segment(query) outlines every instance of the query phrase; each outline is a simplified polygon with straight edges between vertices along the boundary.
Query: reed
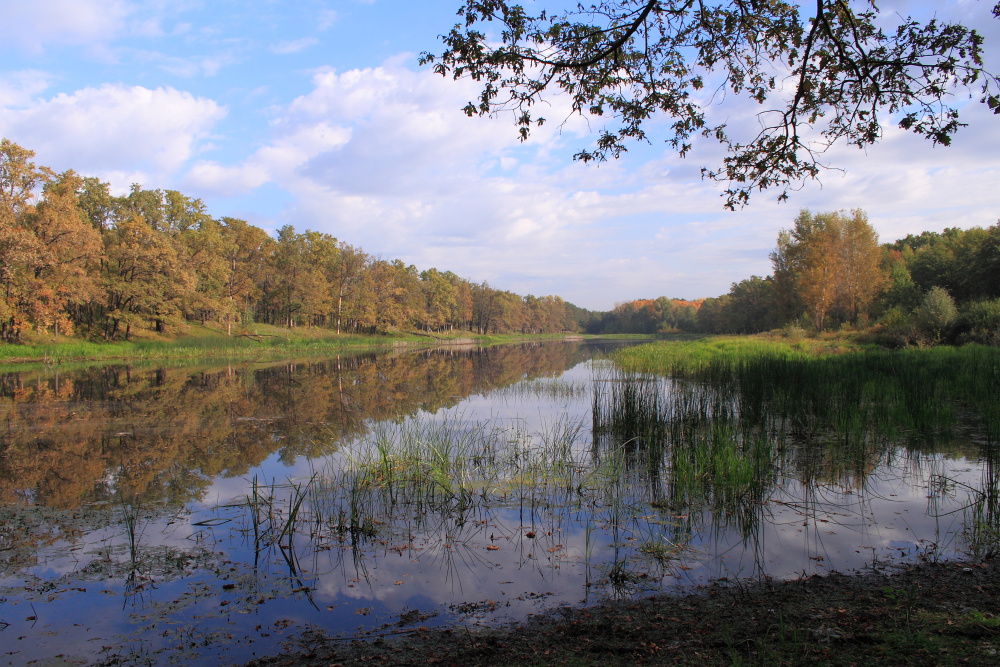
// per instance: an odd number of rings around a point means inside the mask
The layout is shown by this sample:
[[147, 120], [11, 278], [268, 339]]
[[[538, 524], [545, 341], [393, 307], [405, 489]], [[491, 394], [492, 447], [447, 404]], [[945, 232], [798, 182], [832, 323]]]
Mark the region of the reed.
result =
[[972, 411], [990, 442], [997, 440], [1000, 429], [1000, 349], [974, 345], [957, 348], [939, 348], [891, 351], [866, 349], [846, 354], [809, 354], [787, 344], [766, 340], [710, 339], [688, 343], [662, 343], [621, 350], [614, 355], [628, 373], [665, 373], [672, 377], [706, 384], [723, 400], [736, 396], [734, 409], [746, 429], [768, 429], [782, 421], [787, 428], [807, 435], [827, 434], [849, 447], [863, 447], [875, 440], [906, 436], [915, 441], [922, 437], [948, 434], [960, 412]]

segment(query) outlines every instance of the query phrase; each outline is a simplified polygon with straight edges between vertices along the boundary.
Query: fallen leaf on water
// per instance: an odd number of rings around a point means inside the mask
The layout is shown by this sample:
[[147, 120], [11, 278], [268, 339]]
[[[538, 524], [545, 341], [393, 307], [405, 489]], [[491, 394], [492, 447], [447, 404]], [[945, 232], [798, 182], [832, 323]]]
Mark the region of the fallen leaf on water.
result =
[[487, 545], [486, 548], [487, 550], [494, 551], [500, 550], [500, 547], [493, 545]]

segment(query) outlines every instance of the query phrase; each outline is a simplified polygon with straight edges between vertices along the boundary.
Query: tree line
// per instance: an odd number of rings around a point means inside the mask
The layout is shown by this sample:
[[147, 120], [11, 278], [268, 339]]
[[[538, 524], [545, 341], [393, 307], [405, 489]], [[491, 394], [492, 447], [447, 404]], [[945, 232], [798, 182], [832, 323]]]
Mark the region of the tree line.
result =
[[5, 139], [0, 140], [0, 342], [18, 342], [25, 330], [118, 339], [131, 337], [138, 328], [162, 332], [182, 322], [219, 323], [228, 331], [255, 323], [326, 328], [335, 332], [376, 334], [404, 330], [544, 333], [581, 330], [592, 334], [690, 332], [713, 333], [751, 333], [785, 327], [819, 332], [843, 326], [872, 327], [891, 344], [973, 340], [1000, 344], [1000, 226], [925, 232], [883, 245], [863, 210], [815, 213], [801, 211], [790, 229], [780, 231], [771, 257], [773, 274], [736, 281], [726, 295], [694, 301], [662, 297], [620, 303], [611, 312], [591, 312], [552, 296], [522, 296], [433, 268], [422, 271], [399, 260], [386, 260], [324, 233], [284, 226], [273, 236], [241, 219], [209, 216], [202, 201], [172, 190], [147, 190], [135, 184], [127, 195], [113, 196], [108, 183], [69, 171], [59, 174], [32, 163], [33, 153]]
[[0, 341], [17, 342], [27, 327], [57, 335], [73, 333], [110, 339], [130, 338], [137, 329], [148, 328], [162, 332], [183, 321], [221, 323], [230, 334], [234, 325], [265, 324], [324, 327], [340, 333], [383, 333], [400, 330], [545, 333], [576, 330], [580, 309], [556, 296], [522, 296], [432, 268], [422, 271], [399, 260], [386, 260], [324, 233], [283, 226], [275, 237], [243, 220], [230, 217], [212, 218], [202, 201], [172, 190], [149, 190], [135, 184], [127, 195], [113, 197], [108, 183], [68, 171], [58, 174], [31, 161], [35, 153], [3, 138], [0, 147]]
[[618, 305], [611, 313], [592, 314], [586, 329], [595, 333], [629, 330], [639, 332], [753, 333], [781, 328], [818, 332], [847, 326], [869, 330], [882, 342], [894, 345], [973, 341], [1000, 345], [1000, 223], [988, 228], [947, 228], [941, 233], [927, 231], [882, 245], [864, 210], [817, 213], [802, 210], [791, 228], [780, 231], [771, 258], [773, 273], [763, 278], [755, 275], [735, 283], [727, 294], [694, 302], [672, 299], [641, 300]]

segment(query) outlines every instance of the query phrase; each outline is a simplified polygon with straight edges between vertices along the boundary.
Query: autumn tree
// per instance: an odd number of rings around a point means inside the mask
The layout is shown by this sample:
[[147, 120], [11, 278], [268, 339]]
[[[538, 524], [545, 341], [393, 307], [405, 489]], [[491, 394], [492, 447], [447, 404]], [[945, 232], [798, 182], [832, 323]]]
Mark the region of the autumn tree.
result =
[[100, 233], [111, 227], [113, 222], [115, 210], [118, 205], [116, 199], [111, 193], [110, 184], [94, 177], [83, 177], [80, 185], [77, 204], [92, 227]]
[[424, 327], [429, 330], [439, 331], [446, 326], [451, 319], [456, 306], [457, 298], [455, 286], [449, 281], [447, 277], [436, 269], [433, 268], [420, 273], [421, 287], [424, 300]]
[[557, 297], [526, 297], [470, 282], [450, 272], [420, 271], [400, 260], [377, 259], [325, 233], [308, 230], [300, 234], [290, 224], [279, 229], [276, 238], [240, 219], [211, 217], [202, 201], [173, 190], [145, 189], [136, 183], [123, 196], [113, 196], [108, 183], [67, 172], [58, 176], [32, 162], [33, 153], [4, 139], [0, 145], [0, 340], [17, 341], [24, 326], [33, 325], [40, 330], [99, 332], [106, 338], [131, 337], [137, 327], [147, 325], [162, 332], [166, 323], [183, 321], [222, 322], [231, 334], [232, 323], [252, 319], [292, 327], [302, 324], [371, 333], [419, 327], [433, 329], [478, 327], [481, 332], [532, 332], [573, 330], [576, 326], [576, 308]]
[[472, 301], [471, 317], [472, 327], [477, 333], [486, 334], [496, 329], [496, 322], [502, 313], [498, 298], [498, 291], [490, 287], [485, 280], [482, 284], [470, 284]]
[[885, 281], [877, 235], [863, 211], [855, 210], [850, 215], [840, 212], [812, 214], [804, 209], [796, 219], [794, 227], [779, 234], [777, 246], [771, 257], [774, 268], [776, 288], [792, 293], [778, 296], [778, 301], [786, 304], [799, 303], [809, 315], [817, 331], [822, 331], [829, 316], [836, 308], [844, 321], [857, 322], [872, 301], [881, 291]]
[[325, 326], [335, 311], [335, 296], [333, 290], [333, 282], [336, 278], [337, 263], [339, 252], [337, 239], [328, 234], [307, 230], [303, 235], [305, 243], [305, 258], [307, 269], [303, 277], [301, 287], [303, 294], [303, 315], [311, 326]]
[[226, 324], [227, 334], [231, 334], [233, 321], [242, 322], [245, 314], [250, 308], [250, 302], [260, 295], [258, 281], [263, 273], [266, 261], [274, 241], [265, 231], [237, 218], [224, 217], [219, 220], [221, 241], [220, 253], [225, 266], [223, 299], [221, 307], [223, 320]]
[[149, 319], [161, 327], [165, 319], [179, 315], [182, 300], [194, 287], [193, 276], [182, 269], [176, 248], [169, 238], [155, 231], [137, 214], [118, 221], [113, 228], [104, 235], [104, 259], [102, 267], [103, 287], [107, 295], [105, 337], [112, 338], [122, 335], [128, 340], [137, 324]]
[[[509, 0], [465, 0], [458, 9], [459, 23], [442, 36], [443, 52], [422, 54], [421, 61], [443, 75], [472, 79], [482, 87], [478, 97], [463, 109], [469, 116], [512, 112], [522, 140], [547, 119], [535, 113], [541, 102], [558, 93], [566, 94], [573, 113], [610, 119], [593, 147], [578, 151], [576, 158], [585, 161], [618, 157], [632, 140], [646, 141], [662, 132], [664, 141], [684, 157], [698, 136], [721, 143], [727, 154], [720, 166], [702, 170], [707, 177], [728, 183], [726, 207], [744, 206], [753, 191], [777, 187], [782, 200], [799, 181], [819, 175], [821, 154], [835, 142], [864, 147], [880, 141], [886, 116], [897, 116], [899, 126], [946, 146], [960, 127], [959, 104], [949, 97], [966, 90], [1000, 113], [999, 79], [983, 68], [983, 37], [972, 27], [930, 19], [926, 22], [883, 15], [874, 0], [820, 0], [804, 4], [780, 0], [607, 0], [558, 8], [539, 8], [534, 13]], [[760, 104], [755, 133], [734, 136], [725, 121], [713, 121], [706, 110], [714, 100], [736, 97]], [[651, 124], [660, 115], [668, 122]]]
[[360, 249], [340, 241], [335, 261], [331, 272], [330, 281], [336, 301], [336, 332], [340, 334], [344, 326], [345, 313], [352, 313], [357, 310], [356, 297], [362, 282], [362, 275], [369, 260], [368, 256]]
[[268, 310], [271, 314], [270, 322], [279, 323], [290, 328], [295, 326], [299, 315], [303, 308], [303, 275], [310, 270], [306, 263], [306, 247], [305, 238], [296, 232], [290, 224], [279, 228], [274, 251], [269, 259], [273, 269], [270, 288], [264, 296], [269, 298]]
[[69, 170], [45, 185], [42, 199], [32, 214], [26, 216], [27, 229], [34, 235], [36, 252], [31, 262], [31, 274], [29, 282], [31, 319], [39, 329], [53, 328], [54, 334], [71, 333], [71, 322], [68, 310], [81, 306], [91, 301], [103, 301], [104, 293], [99, 284], [97, 271], [103, 250], [100, 234], [89, 222], [85, 213], [78, 205], [78, 193], [82, 185], [82, 179]]
[[52, 176], [49, 170], [36, 167], [31, 159], [35, 154], [3, 138], [0, 142], [0, 284], [2, 288], [0, 303], [0, 338], [7, 341], [18, 339], [22, 328], [28, 320], [27, 310], [30, 300], [30, 283], [40, 249], [38, 240], [26, 225], [26, 220], [34, 211], [34, 191]]
[[450, 271], [446, 271], [443, 275], [454, 288], [455, 298], [453, 309], [449, 317], [449, 322], [452, 328], [467, 329], [472, 329], [473, 307], [473, 289], [469, 281], [459, 277]]
[[423, 316], [422, 292], [418, 273], [414, 265], [407, 265], [400, 260], [389, 261], [377, 258], [369, 265], [366, 275], [368, 296], [363, 321], [372, 332], [384, 333], [390, 330], [402, 328]]
[[869, 224], [866, 213], [856, 209], [848, 216], [841, 216], [842, 224], [838, 247], [840, 277], [838, 284], [838, 304], [850, 322], [857, 324], [862, 318], [869, 306], [883, 290], [886, 282], [885, 272], [881, 264], [882, 250], [879, 244], [877, 231]]
[[[221, 276], [221, 261], [218, 255], [218, 233], [201, 200], [189, 198], [176, 191], [149, 190], [133, 183], [128, 194], [113, 201], [112, 229], [104, 234], [106, 256], [116, 255], [104, 277], [112, 291], [124, 286], [125, 290], [113, 298], [109, 290], [109, 309], [119, 313], [109, 319], [105, 330], [117, 330], [120, 323], [127, 321], [126, 332], [127, 337], [138, 321], [148, 317], [157, 331], [163, 331], [167, 320], [193, 316], [203, 321], [218, 307], [217, 298]], [[123, 261], [125, 267], [131, 267], [144, 256], [154, 262], [151, 266], [139, 268], [124, 268], [116, 262]], [[122, 294], [127, 294], [128, 307], [123, 310], [112, 304]], [[142, 239], [148, 239], [150, 244], [146, 249], [137, 248]], [[120, 242], [126, 243], [124, 248], [109, 248]], [[117, 316], [125, 314], [127, 319], [123, 320]], [[161, 289], [160, 297], [154, 294]]]

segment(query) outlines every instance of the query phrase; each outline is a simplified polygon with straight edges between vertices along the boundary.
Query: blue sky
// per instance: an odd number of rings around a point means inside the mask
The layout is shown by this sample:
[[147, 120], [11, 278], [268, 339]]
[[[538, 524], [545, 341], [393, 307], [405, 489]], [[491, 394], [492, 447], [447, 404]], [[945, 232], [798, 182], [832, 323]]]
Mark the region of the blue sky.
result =
[[[768, 256], [779, 230], [790, 226], [801, 207], [816, 211], [863, 208], [885, 242], [922, 230], [993, 225], [1000, 217], [1000, 120], [975, 103], [962, 112], [968, 126], [950, 148], [941, 148], [889, 126], [882, 144], [863, 152], [841, 146], [827, 153], [828, 163], [845, 171], [828, 171], [780, 205], [769, 191], [758, 195], [740, 212], [723, 211], [720, 185], [700, 180], [701, 166], [718, 166], [719, 148], [703, 143], [683, 161], [662, 144], [633, 146], [623, 159], [600, 166], [573, 164], [572, 155], [592, 140], [600, 125], [577, 118], [547, 125], [522, 145], [509, 118], [469, 119], [459, 109], [476, 94], [470, 84], [441, 78], [416, 63], [419, 52], [438, 50], [438, 36], [454, 24], [458, 0], [419, 2], [400, 0], [8, 0], [0, 32], [0, 135], [35, 151], [37, 163], [102, 178], [122, 193], [134, 182], [149, 188], [175, 189], [204, 200], [211, 215], [241, 217], [270, 231], [284, 225], [327, 232], [374, 255], [444, 270], [522, 294], [556, 294], [583, 307], [602, 311], [623, 300], [661, 296], [696, 298], [724, 294], [735, 280], [771, 272]], [[987, 1], [915, 2], [883, 0], [883, 16], [936, 14], [975, 25], [987, 38], [988, 66], [1000, 72], [1000, 21], [991, 18]], [[736, 100], [711, 111], [734, 126], [751, 122], [753, 110]], [[565, 102], [554, 99], [549, 118], [563, 118]]]

